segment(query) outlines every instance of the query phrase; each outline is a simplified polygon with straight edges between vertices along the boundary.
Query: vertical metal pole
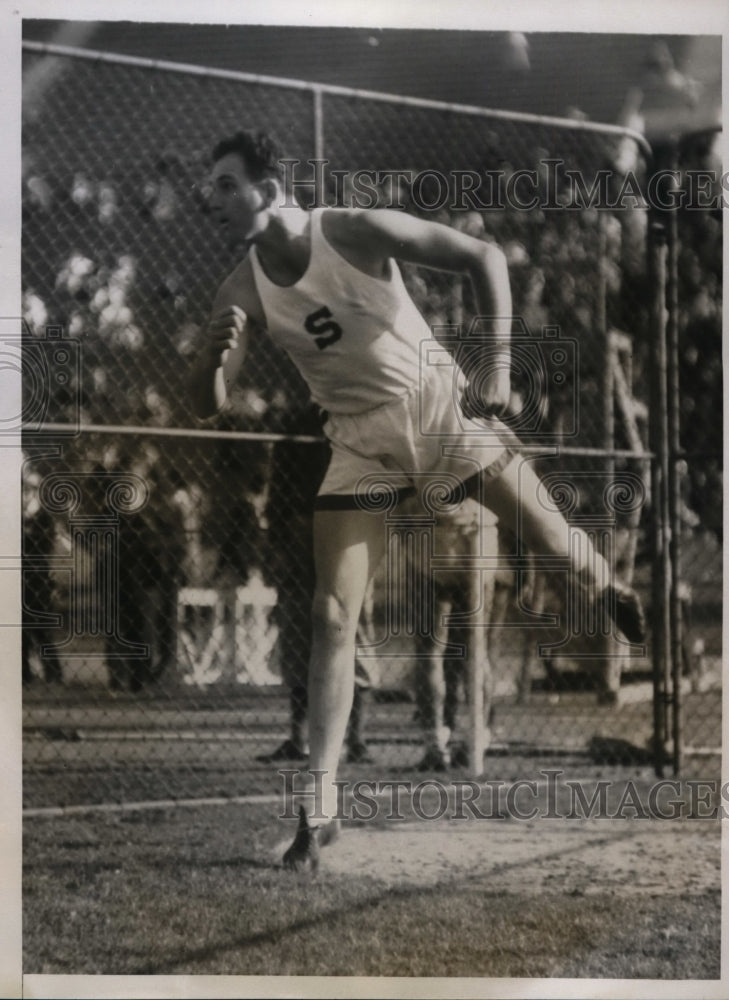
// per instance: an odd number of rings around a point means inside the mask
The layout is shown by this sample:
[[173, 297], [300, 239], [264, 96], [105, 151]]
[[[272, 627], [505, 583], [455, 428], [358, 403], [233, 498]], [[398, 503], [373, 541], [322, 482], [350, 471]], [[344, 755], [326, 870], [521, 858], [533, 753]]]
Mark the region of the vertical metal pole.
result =
[[[669, 560], [671, 581], [669, 614], [670, 636], [670, 654], [672, 673], [672, 706], [673, 770], [675, 775], [679, 774], [681, 759], [681, 676], [682, 654], [682, 620], [679, 588], [681, 568], [680, 562], [681, 530], [679, 461], [680, 441], [679, 340], [678, 259], [679, 248], [677, 208], [668, 212], [667, 229], [668, 242], [667, 327], [667, 410], [669, 458], [668, 471]], [[677, 149], [673, 149], [671, 167], [675, 172], [678, 162]]]
[[[606, 452], [611, 453], [614, 449], [614, 353], [609, 334], [607, 318], [607, 298], [606, 227], [604, 211], [598, 211], [598, 279], [596, 313], [596, 324], [602, 347], [602, 376], [603, 438], [602, 445]], [[605, 457], [605, 470], [610, 479], [614, 474], [615, 459], [610, 455]]]
[[469, 554], [472, 564], [467, 571], [468, 581], [469, 607], [472, 613], [472, 623], [468, 633], [467, 658], [467, 678], [469, 694], [469, 736], [468, 743], [469, 771], [475, 779], [483, 773], [484, 755], [486, 748], [484, 717], [485, 713], [485, 697], [484, 672], [487, 668], [487, 654], [485, 636], [484, 589], [481, 570], [476, 565], [476, 560], [480, 552], [480, 531], [475, 531], [469, 539]]
[[[615, 446], [614, 418], [615, 402], [615, 373], [614, 368], [617, 358], [610, 336], [607, 315], [607, 249], [606, 216], [604, 211], [598, 211], [598, 251], [596, 324], [601, 346], [602, 376], [602, 445], [606, 453], [603, 463], [606, 480], [613, 482], [615, 474], [615, 460], [612, 454]], [[603, 656], [600, 668], [603, 688], [607, 691], [618, 692], [620, 685], [621, 663], [618, 644], [609, 633], [599, 638]], [[597, 549], [614, 565], [618, 555], [616, 546], [614, 552], [609, 549], [610, 541], [616, 541], [618, 535], [613, 531], [612, 539], [608, 539], [607, 547]]]
[[[314, 146], [314, 156], [317, 161], [321, 162], [324, 158], [324, 128], [323, 95], [321, 88], [315, 87], [312, 92], [313, 104]], [[315, 186], [315, 206], [321, 206], [324, 201], [324, 191]], [[317, 168], [315, 171], [315, 178], [321, 177], [323, 182], [323, 168], [321, 171]]]
[[652, 291], [651, 314], [652, 343], [651, 358], [651, 388], [650, 427], [651, 448], [654, 454], [651, 467], [653, 576], [652, 581], [652, 626], [653, 636], [652, 655], [654, 694], [654, 733], [655, 769], [658, 777], [663, 777], [667, 723], [667, 710], [671, 676], [668, 666], [670, 644], [668, 630], [668, 604], [670, 587], [666, 529], [667, 524], [666, 493], [668, 462], [666, 351], [665, 331], [666, 319], [666, 232], [661, 219], [652, 219], [649, 230], [649, 278]]

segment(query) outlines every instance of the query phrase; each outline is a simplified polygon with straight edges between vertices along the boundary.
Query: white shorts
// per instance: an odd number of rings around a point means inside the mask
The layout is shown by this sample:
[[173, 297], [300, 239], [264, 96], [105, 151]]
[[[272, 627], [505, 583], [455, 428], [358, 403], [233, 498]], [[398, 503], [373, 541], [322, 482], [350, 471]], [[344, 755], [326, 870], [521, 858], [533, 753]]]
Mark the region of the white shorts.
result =
[[461, 412], [459, 387], [454, 385], [451, 368], [433, 366], [424, 370], [423, 380], [402, 396], [363, 413], [330, 415], [323, 429], [332, 446], [331, 459], [315, 503], [315, 510], [340, 509], [389, 510], [404, 497], [418, 494], [427, 508], [438, 514], [449, 504], [459, 505], [466, 495], [464, 483], [483, 472], [498, 476], [516, 452], [519, 440], [499, 419], [469, 419]]

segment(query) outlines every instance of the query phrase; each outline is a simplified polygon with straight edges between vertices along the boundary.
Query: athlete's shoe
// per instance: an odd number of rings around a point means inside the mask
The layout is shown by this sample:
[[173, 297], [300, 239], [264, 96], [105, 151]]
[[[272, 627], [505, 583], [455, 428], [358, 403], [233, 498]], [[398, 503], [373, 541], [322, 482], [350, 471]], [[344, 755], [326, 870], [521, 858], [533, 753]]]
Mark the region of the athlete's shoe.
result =
[[292, 870], [303, 870], [310, 869], [313, 873], [317, 870], [319, 862], [319, 846], [317, 834], [317, 828], [309, 825], [305, 809], [301, 806], [299, 812], [299, 821], [296, 835], [293, 842], [283, 856], [283, 867]]
[[372, 680], [369, 672], [359, 659], [355, 659], [355, 685], [362, 690], [369, 690], [372, 686]]
[[370, 754], [367, 744], [363, 742], [357, 742], [347, 747], [346, 758], [346, 763], [374, 763], [373, 759]]
[[639, 644], [644, 641], [646, 628], [644, 615], [638, 595], [630, 587], [617, 583], [608, 586], [602, 594], [603, 607], [619, 629], [631, 643]]
[[417, 771], [428, 771], [443, 772], [447, 771], [450, 765], [450, 753], [446, 750], [441, 750], [436, 747], [428, 747], [423, 757], [416, 767]]
[[320, 848], [328, 845], [338, 837], [339, 831], [339, 824], [338, 820], [332, 820], [321, 826], [310, 826], [304, 806], [300, 806], [297, 832], [293, 842], [283, 856], [283, 864], [284, 868], [297, 871], [302, 870], [309, 870], [316, 873], [319, 864]]
[[290, 739], [287, 739], [270, 753], [256, 756], [256, 760], [263, 763], [275, 763], [283, 761], [305, 761], [308, 757], [308, 752]]
[[456, 744], [450, 747], [450, 759], [452, 767], [464, 768], [469, 766], [469, 752], [467, 747], [463, 744]]

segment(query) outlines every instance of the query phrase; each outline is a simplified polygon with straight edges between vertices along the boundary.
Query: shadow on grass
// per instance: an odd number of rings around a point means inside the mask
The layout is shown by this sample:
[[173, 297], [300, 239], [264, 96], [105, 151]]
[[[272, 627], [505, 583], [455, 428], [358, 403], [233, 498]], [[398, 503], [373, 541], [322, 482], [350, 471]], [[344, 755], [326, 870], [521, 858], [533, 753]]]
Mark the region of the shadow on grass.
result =
[[[378, 910], [383, 904], [396, 907], [399, 903], [412, 903], [438, 897], [445, 892], [455, 892], [462, 888], [474, 889], [473, 875], [465, 879], [440, 881], [431, 886], [386, 887], [373, 896], [348, 901], [346, 905], [318, 913], [303, 919], [245, 936], [231, 936], [214, 944], [181, 951], [165, 959], [144, 963], [131, 973], [135, 975], [154, 975], [168, 973], [181, 967], [186, 972], [192, 965], [211, 961], [231, 951], [270, 945], [284, 946], [288, 937], [314, 929], [336, 932], [356, 912], [358, 917], [363, 917], [369, 912]], [[200, 867], [220, 868], [239, 863], [247, 867], [253, 867], [273, 872], [280, 871], [282, 878], [295, 880], [295, 888], [300, 888], [303, 879], [312, 879], [310, 875], [298, 876], [285, 872], [281, 866], [245, 858], [200, 863]], [[639, 833], [627, 830], [617, 836], [603, 837], [591, 840], [582, 847], [571, 846], [552, 851], [540, 857], [545, 862], [576, 854], [586, 849], [630, 839]], [[523, 861], [498, 863], [492, 871], [502, 873], [522, 867]], [[489, 877], [486, 871], [482, 877]]]
[[238, 856], [229, 858], [202, 860], [198, 858], [188, 858], [184, 860], [174, 859], [162, 859], [151, 862], [149, 866], [159, 871], [166, 870], [177, 870], [185, 866], [194, 868], [198, 870], [207, 870], [231, 868], [253, 869], [271, 871], [272, 867], [270, 862], [248, 856]]
[[[324, 930], [337, 928], [344, 919], [352, 918], [352, 904], [287, 924], [283, 927], [277, 927], [243, 937], [231, 937], [216, 944], [184, 951], [161, 961], [143, 964], [131, 974], [136, 975], [152, 975], [163, 974], [192, 963], [207, 962], [236, 949], [270, 945], [283, 945], [285, 937], [316, 928]], [[441, 893], [445, 885], [439, 884], [431, 889], [390, 889], [372, 898], [361, 900], [356, 903], [357, 914], [361, 915], [379, 908], [385, 899], [390, 903], [406, 901], [416, 896], [420, 898]], [[291, 877], [288, 873], [284, 874], [282, 869], [282, 877]]]

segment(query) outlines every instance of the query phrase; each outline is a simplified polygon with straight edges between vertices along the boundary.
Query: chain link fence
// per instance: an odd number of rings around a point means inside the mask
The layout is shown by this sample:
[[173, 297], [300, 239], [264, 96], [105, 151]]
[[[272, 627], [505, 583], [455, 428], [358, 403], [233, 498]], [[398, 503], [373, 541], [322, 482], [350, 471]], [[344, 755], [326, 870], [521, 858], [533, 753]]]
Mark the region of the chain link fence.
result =
[[[675, 188], [682, 205], [669, 219], [669, 300], [668, 351], [672, 362], [671, 437], [670, 443], [673, 470], [671, 530], [678, 542], [673, 551], [672, 572], [678, 581], [672, 610], [674, 639], [673, 722], [676, 759], [714, 757], [716, 746], [711, 719], [717, 715], [722, 659], [722, 606], [723, 422], [717, 418], [723, 408], [722, 347], [722, 167], [719, 149], [721, 130], [716, 128], [687, 135], [656, 155], [665, 159], [676, 179]], [[698, 197], [690, 191], [698, 184], [702, 186]]]
[[[211, 146], [240, 127], [266, 130], [298, 161], [298, 195], [304, 203], [347, 204], [356, 196], [442, 221], [502, 246], [509, 261], [516, 321], [513, 422], [554, 499], [595, 538], [650, 606], [652, 572], [648, 406], [652, 327], [645, 205], [618, 197], [628, 175], [642, 185], [646, 170], [636, 139], [615, 128], [518, 116], [158, 64], [108, 55], [52, 50], [26, 43], [24, 61], [23, 182], [24, 517], [23, 632], [25, 795], [27, 807], [243, 794], [279, 789], [275, 763], [265, 758], [304, 724], [310, 566], [311, 501], [326, 466], [327, 448], [305, 387], [291, 363], [264, 337], [256, 339], [228, 409], [213, 421], [197, 424], [188, 406], [185, 377], [217, 286], [234, 264], [206, 216], [204, 190]], [[589, 642], [566, 635], [560, 591], [533, 566], [514, 563], [514, 540], [490, 527], [483, 532], [482, 550], [501, 559], [488, 575], [491, 754], [580, 755], [614, 764], [653, 762], [655, 676], [649, 647], [638, 657], [617, 646], [598, 657]], [[417, 657], [418, 628], [401, 604], [406, 566], [379, 570], [361, 620], [356, 708], [347, 741], [348, 767], [370, 758], [385, 768], [417, 768], [423, 757], [428, 697]], [[474, 311], [469, 291], [458, 278], [404, 266], [405, 282], [436, 334], [468, 329]], [[687, 742], [719, 749], [717, 622], [712, 623], [684, 719]], [[467, 716], [462, 658], [446, 663], [446, 696], [456, 765]], [[700, 484], [721, 473], [717, 461], [690, 471], [697, 534], [707, 539], [721, 515]], [[445, 523], [436, 528], [435, 553], [457, 555], [468, 527]], [[492, 202], [486, 206], [463, 193], [471, 172], [491, 172]], [[720, 303], [720, 278], [709, 284], [707, 259], [696, 260], [696, 296]], [[619, 208], [596, 208], [589, 193], [602, 176]], [[718, 609], [719, 567], [711, 565], [704, 582]], [[310, 158], [327, 161], [318, 177]], [[689, 664], [696, 667], [697, 631]]]

